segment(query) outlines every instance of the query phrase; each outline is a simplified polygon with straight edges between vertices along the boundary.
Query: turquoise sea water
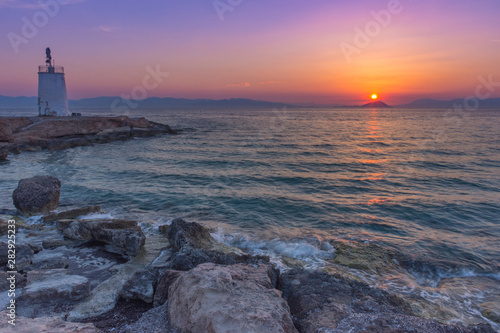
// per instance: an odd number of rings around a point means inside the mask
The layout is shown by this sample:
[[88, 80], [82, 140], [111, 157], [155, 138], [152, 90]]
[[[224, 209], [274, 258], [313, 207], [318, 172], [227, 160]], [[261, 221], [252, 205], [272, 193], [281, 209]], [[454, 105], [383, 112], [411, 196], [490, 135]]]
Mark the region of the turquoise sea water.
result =
[[[365, 109], [282, 109], [269, 110], [132, 110], [129, 116], [143, 116], [185, 130], [179, 135], [125, 141], [61, 151], [44, 151], [11, 155], [8, 163], [0, 164], [0, 208], [13, 209], [11, 194], [20, 179], [46, 173], [62, 180], [61, 206], [78, 206], [99, 204], [114, 216], [136, 218], [151, 225], [165, 223], [177, 217], [218, 226], [221, 239], [247, 249], [273, 252], [277, 255], [321, 256], [322, 250], [317, 248], [317, 240], [340, 239], [372, 242], [407, 254], [420, 263], [409, 270], [415, 279], [411, 288], [434, 288], [443, 277], [469, 277], [488, 278], [499, 291], [492, 301], [500, 304], [500, 203], [500, 110], [481, 110], [465, 113], [441, 110]], [[0, 115], [33, 114], [32, 110], [0, 110]], [[108, 110], [77, 110], [85, 114], [110, 114]]]

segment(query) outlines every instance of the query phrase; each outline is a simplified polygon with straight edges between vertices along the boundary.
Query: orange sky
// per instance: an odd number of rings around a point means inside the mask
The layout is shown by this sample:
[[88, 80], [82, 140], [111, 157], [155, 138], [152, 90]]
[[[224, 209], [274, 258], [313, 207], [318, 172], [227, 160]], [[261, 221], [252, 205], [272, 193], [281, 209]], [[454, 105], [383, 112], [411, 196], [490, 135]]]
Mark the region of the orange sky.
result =
[[[453, 99], [473, 95], [479, 76], [491, 75], [500, 83], [500, 20], [496, 17], [500, 11], [500, 2], [490, 0], [442, 0], [402, 1], [396, 6], [394, 1], [358, 1], [353, 4], [337, 1], [318, 1], [314, 3], [296, 0], [282, 1], [245, 1], [224, 14], [223, 22], [210, 2], [194, 0], [183, 3], [169, 1], [140, 8], [135, 1], [125, 0], [119, 6], [82, 0], [61, 7], [58, 13], [27, 42], [19, 45], [17, 54], [8, 37], [3, 39], [0, 58], [3, 64], [0, 80], [0, 95], [36, 95], [36, 66], [43, 63], [45, 46], [51, 46], [56, 64], [65, 65], [69, 97], [73, 99], [89, 97], [129, 94], [135, 86], [140, 85], [146, 73], [145, 68], [159, 66], [171, 75], [152, 91], [148, 91], [148, 97], [223, 98], [242, 97], [284, 102], [357, 104], [369, 100], [372, 93], [379, 93], [380, 99], [392, 104], [404, 103], [420, 98]], [[22, 36], [23, 16], [31, 20], [35, 13], [44, 9], [26, 5], [31, 1], [0, 1], [0, 26], [5, 37], [12, 33]], [[355, 46], [356, 28], [362, 30], [376, 21], [372, 13], [389, 12], [391, 4], [395, 10], [386, 26], [380, 25], [369, 38], [369, 45], [357, 47], [358, 51], [347, 60], [341, 45]], [[500, 88], [491, 97], [500, 97]]]

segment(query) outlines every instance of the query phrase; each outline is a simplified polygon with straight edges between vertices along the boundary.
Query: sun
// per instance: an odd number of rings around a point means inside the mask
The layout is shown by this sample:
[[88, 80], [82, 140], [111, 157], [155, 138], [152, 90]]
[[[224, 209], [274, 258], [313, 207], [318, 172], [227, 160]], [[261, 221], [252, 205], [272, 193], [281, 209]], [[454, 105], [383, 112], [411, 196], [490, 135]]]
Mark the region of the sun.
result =
[[373, 99], [371, 100], [375, 100], [379, 97], [378, 96], [377, 94], [372, 94], [371, 98]]

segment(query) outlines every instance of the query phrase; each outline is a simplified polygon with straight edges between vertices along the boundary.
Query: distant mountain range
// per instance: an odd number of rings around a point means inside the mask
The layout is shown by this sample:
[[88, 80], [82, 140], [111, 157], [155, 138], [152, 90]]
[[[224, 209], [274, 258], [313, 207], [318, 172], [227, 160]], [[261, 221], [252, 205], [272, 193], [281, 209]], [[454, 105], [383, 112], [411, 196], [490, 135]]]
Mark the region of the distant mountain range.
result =
[[[306, 105], [280, 103], [239, 98], [227, 99], [222, 100], [200, 99], [164, 98], [152, 97], [137, 102], [137, 107], [144, 108], [229, 108], [279, 108], [288, 107], [292, 108], [301, 107], [356, 107], [354, 106], [349, 106], [310, 104]], [[69, 100], [69, 106], [71, 109], [84, 108], [110, 108], [114, 105], [118, 109], [127, 105], [118, 97], [99, 97], [76, 100]], [[455, 104], [463, 105], [465, 99], [457, 99], [446, 101], [431, 99], [419, 99], [408, 104], [393, 106], [399, 108], [453, 108]], [[10, 97], [0, 95], [0, 108], [36, 108], [37, 102], [37, 97]], [[482, 100], [478, 103], [480, 108], [500, 108], [500, 98]], [[383, 108], [392, 107], [381, 101], [374, 101], [361, 106], [362, 107]]]

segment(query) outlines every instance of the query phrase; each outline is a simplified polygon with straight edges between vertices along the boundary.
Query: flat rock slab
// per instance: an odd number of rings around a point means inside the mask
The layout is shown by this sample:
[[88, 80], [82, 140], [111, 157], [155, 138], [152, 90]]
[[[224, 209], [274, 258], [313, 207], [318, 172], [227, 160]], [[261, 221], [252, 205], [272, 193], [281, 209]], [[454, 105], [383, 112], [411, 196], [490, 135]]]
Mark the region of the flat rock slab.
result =
[[28, 300], [32, 303], [43, 303], [49, 301], [61, 303], [70, 303], [81, 300], [89, 295], [89, 280], [85, 277], [77, 275], [69, 275], [66, 269], [52, 269], [54, 270], [32, 271], [27, 273], [27, 284], [22, 296], [23, 300]]
[[67, 223], [62, 222], [57, 225], [62, 231], [64, 236], [71, 239], [79, 241], [96, 241], [105, 243], [111, 245], [107, 248], [112, 252], [128, 256], [136, 256], [144, 245], [146, 238], [141, 228], [138, 226], [136, 221], [120, 220], [109, 219], [105, 220], [80, 220]]
[[91, 323], [85, 323], [87, 324], [79, 323], [65, 322], [59, 317], [43, 317], [34, 319], [23, 317], [16, 317], [15, 326], [6, 323], [8, 316], [7, 310], [0, 313], [1, 320], [0, 323], [2, 332], [7, 333], [34, 333], [39, 332], [62, 333], [98, 333], [102, 332]]

